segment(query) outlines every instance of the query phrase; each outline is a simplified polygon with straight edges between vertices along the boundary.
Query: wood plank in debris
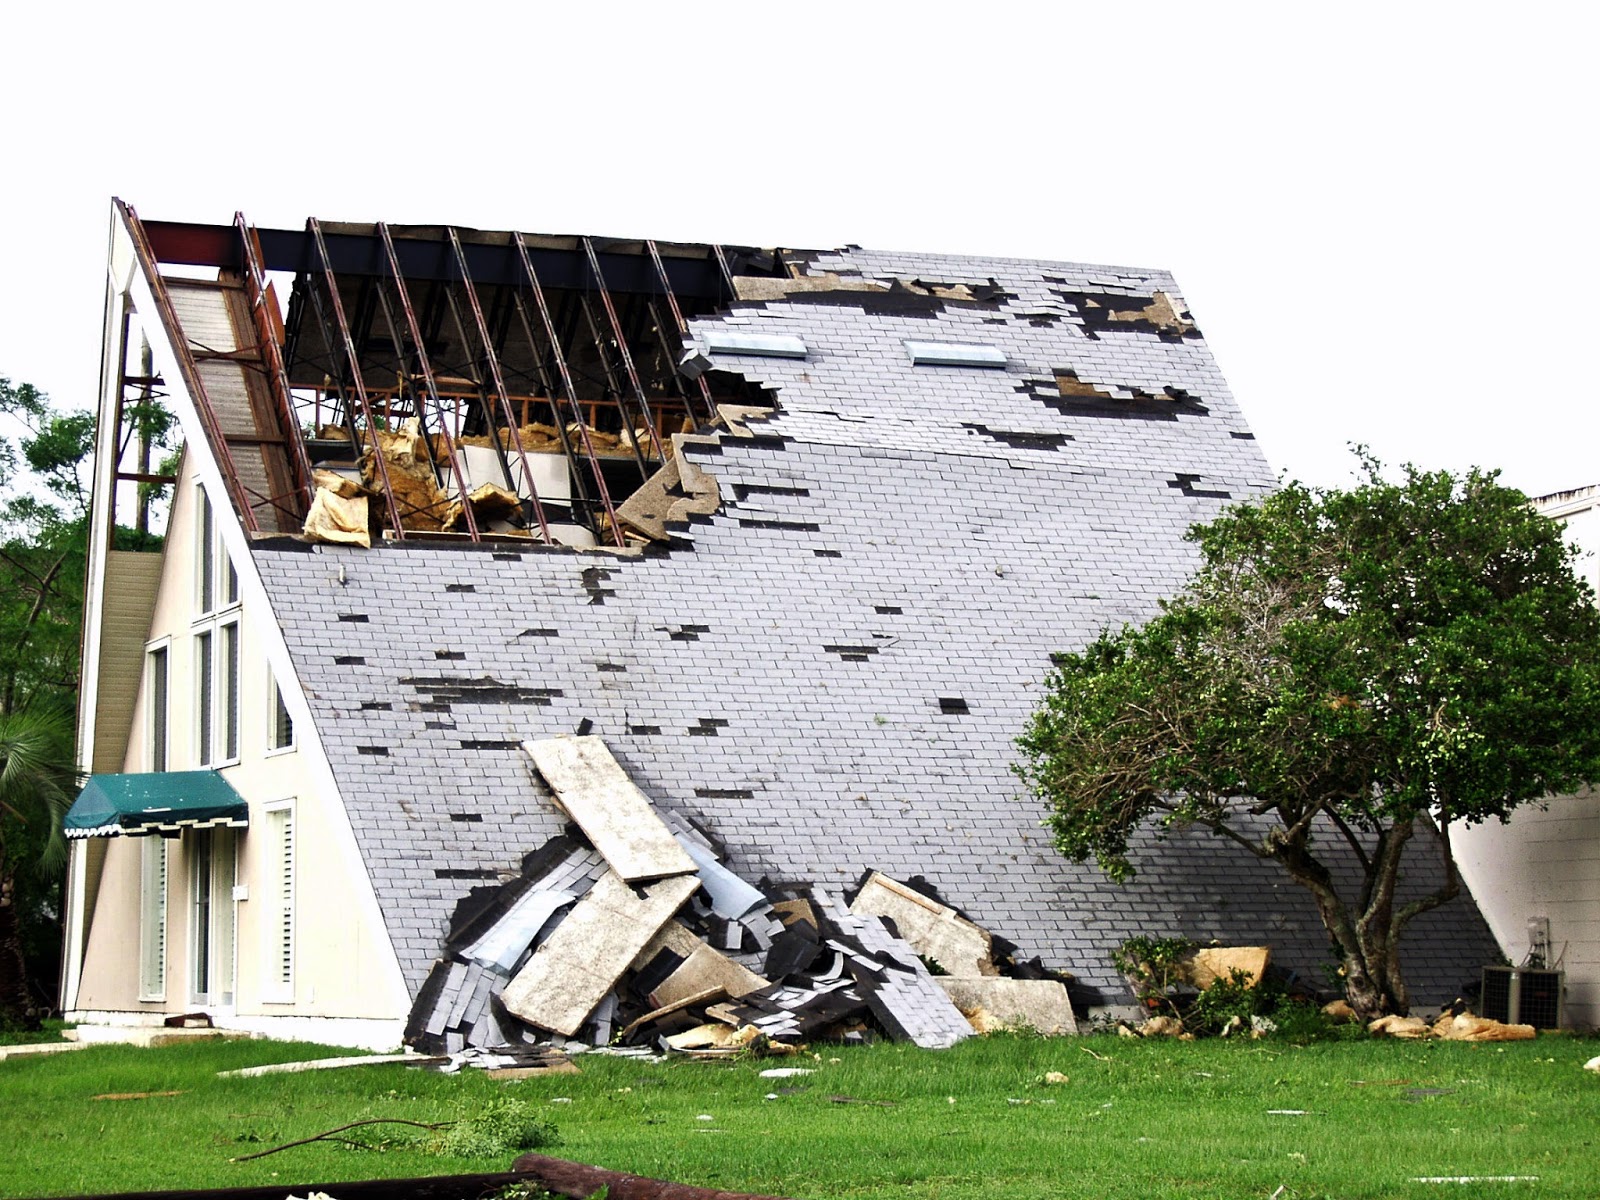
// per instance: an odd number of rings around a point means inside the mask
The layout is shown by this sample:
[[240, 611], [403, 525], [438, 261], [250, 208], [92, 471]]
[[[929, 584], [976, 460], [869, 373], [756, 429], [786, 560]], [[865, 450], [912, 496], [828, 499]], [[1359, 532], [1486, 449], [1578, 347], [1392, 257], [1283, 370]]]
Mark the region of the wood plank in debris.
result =
[[680, 921], [670, 920], [650, 941], [629, 968], [636, 971], [642, 969], [664, 949], [685, 960], [701, 944], [701, 940]]
[[945, 976], [934, 979], [978, 1032], [985, 1033], [1008, 1029], [1024, 1028], [1052, 1036], [1077, 1034], [1078, 1027], [1065, 986], [1056, 980], [1028, 980], [999, 977], [963, 978]]
[[644, 1014], [630, 1022], [621, 1032], [621, 1036], [625, 1038], [639, 1028], [684, 1009], [701, 1005], [719, 999], [727, 994], [719, 985], [681, 998], [672, 1004], [664, 1005]]
[[719, 987], [735, 999], [769, 986], [769, 981], [733, 961], [709, 945], [701, 943], [673, 973], [651, 992], [650, 1001], [657, 1007], [669, 1005], [687, 996]]
[[989, 933], [961, 916], [954, 910], [929, 898], [900, 882], [875, 871], [869, 877], [850, 907], [851, 914], [883, 916], [892, 920], [899, 934], [918, 954], [939, 964], [949, 975], [963, 978], [998, 976], [999, 972], [992, 960], [992, 939]]
[[815, 933], [818, 927], [815, 913], [810, 902], [803, 898], [773, 902], [772, 911], [786, 929], [800, 923], [808, 927]]
[[423, 1056], [411, 1054], [352, 1056], [269, 1064], [218, 1072], [218, 1078], [249, 1078], [282, 1073], [293, 1073], [354, 1067], [400, 1064], [412, 1066], [431, 1066], [442, 1065], [449, 1062], [448, 1056]]
[[538, 770], [554, 792], [557, 804], [574, 820], [611, 867], [624, 881], [637, 882], [686, 874], [696, 871], [694, 861], [657, 815], [646, 796], [633, 783], [599, 737], [562, 736], [523, 743]]
[[642, 898], [614, 871], [604, 876], [576, 906], [505, 988], [500, 999], [510, 1012], [531, 1024], [571, 1038], [637, 956], [699, 886], [697, 876], [678, 876], [645, 886]]
[[571, 1061], [563, 1061], [552, 1065], [542, 1066], [508, 1067], [487, 1069], [484, 1073], [488, 1078], [500, 1081], [512, 1081], [548, 1075], [571, 1075], [581, 1073], [579, 1066]]

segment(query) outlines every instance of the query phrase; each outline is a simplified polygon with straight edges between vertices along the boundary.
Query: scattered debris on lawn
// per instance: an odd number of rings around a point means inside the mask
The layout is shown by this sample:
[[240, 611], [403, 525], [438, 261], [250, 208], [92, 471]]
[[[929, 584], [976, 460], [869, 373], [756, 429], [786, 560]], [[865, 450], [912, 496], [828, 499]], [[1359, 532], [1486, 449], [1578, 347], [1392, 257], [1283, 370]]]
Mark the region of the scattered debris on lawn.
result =
[[1377, 1018], [1366, 1026], [1369, 1033], [1403, 1039], [1436, 1039], [1476, 1042], [1493, 1042], [1530, 1040], [1536, 1037], [1536, 1030], [1532, 1025], [1510, 1024], [1476, 1016], [1469, 1012], [1453, 1013], [1448, 1010], [1431, 1024], [1419, 1017], [1390, 1015]]
[[815, 1040], [860, 1041], [884, 1036], [942, 1049], [976, 1032], [1023, 1027], [1051, 1035], [1078, 1032], [1063, 976], [1034, 961], [1017, 964], [992, 934], [915, 887], [872, 870], [851, 900], [817, 885], [757, 888], [728, 870], [713, 839], [680, 815], [658, 812], [597, 736], [564, 736], [523, 744], [571, 827], [525, 857], [519, 877], [503, 885], [475, 888], [457, 907], [442, 950], [410, 1013], [404, 1041], [421, 1054], [459, 1056], [465, 1051], [524, 1052], [542, 1043], [573, 1053], [607, 1046], [711, 1057], [794, 1053], [798, 1042]]
[[1350, 1024], [1358, 1020], [1358, 1015], [1347, 1000], [1341, 998], [1331, 1001], [1323, 1006], [1321, 1010], [1326, 1017], [1335, 1024]]
[[1499, 1183], [1514, 1182], [1537, 1182], [1541, 1177], [1526, 1175], [1505, 1175], [1501, 1176], [1454, 1176], [1412, 1177], [1411, 1182], [1441, 1184], [1465, 1184], [1495, 1182]]
[[1600, 1055], [1588, 1060], [1584, 1065], [1584, 1069], [1600, 1073]]
[[160, 1091], [109, 1093], [98, 1094], [91, 1098], [96, 1101], [120, 1101], [175, 1096], [185, 1094], [184, 1090], [166, 1090]]

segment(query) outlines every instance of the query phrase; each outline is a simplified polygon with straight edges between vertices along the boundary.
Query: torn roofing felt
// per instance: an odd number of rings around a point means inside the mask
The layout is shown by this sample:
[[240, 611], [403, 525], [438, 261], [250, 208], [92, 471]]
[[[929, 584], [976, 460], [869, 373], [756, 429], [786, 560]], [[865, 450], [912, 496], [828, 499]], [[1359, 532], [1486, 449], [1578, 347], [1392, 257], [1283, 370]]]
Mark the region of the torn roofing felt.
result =
[[[849, 250], [791, 256], [805, 284], [772, 276], [722, 308], [687, 319], [690, 374], [764, 388], [773, 408], [678, 441], [678, 467], [713, 479], [718, 500], [669, 524], [670, 541], [630, 555], [494, 545], [464, 550], [409, 539], [362, 549], [261, 540], [254, 553], [329, 756], [410, 987], [422, 985], [456, 903], [476, 883], [504, 879], [562, 823], [519, 748], [523, 740], [578, 730], [600, 734], [658, 809], [690, 816], [726, 844], [728, 865], [743, 878], [849, 888], [869, 869], [926, 882], [985, 927], [1120, 1000], [1108, 951], [1137, 932], [1273, 945], [1275, 961], [1318, 982], [1328, 943], [1309, 898], [1285, 877], [1227, 842], [1192, 831], [1139, 842], [1136, 881], [1126, 888], [1059, 858], [1010, 770], [1014, 739], [1040, 696], [1051, 652], [1082, 646], [1103, 628], [1145, 618], [1184, 582], [1194, 561], [1185, 528], [1271, 486], [1270, 473], [1171, 277], [1158, 271]], [[1418, 1002], [1450, 998], [1495, 945], [1472, 904], [1462, 900], [1420, 919], [1405, 948]], [[907, 342], [986, 350], [962, 354], [915, 357]]]

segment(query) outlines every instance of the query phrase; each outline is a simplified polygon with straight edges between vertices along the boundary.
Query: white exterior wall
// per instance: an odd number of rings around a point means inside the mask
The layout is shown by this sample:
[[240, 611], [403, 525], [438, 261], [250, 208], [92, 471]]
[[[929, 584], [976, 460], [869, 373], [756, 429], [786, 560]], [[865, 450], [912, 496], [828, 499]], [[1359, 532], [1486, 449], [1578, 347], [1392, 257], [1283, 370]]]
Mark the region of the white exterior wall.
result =
[[[161, 580], [145, 648], [166, 645], [169, 665], [168, 770], [179, 771], [214, 765], [249, 805], [250, 829], [237, 831], [237, 887], [234, 894], [233, 1004], [196, 1004], [191, 992], [190, 831], [172, 845], [168, 860], [165, 996], [159, 1000], [140, 1000], [140, 838], [106, 838], [104, 871], [97, 877], [85, 868], [87, 846], [75, 844], [69, 888], [65, 1003], [71, 1017], [139, 1023], [205, 1008], [218, 1025], [376, 1048], [397, 1046], [410, 1000], [336, 786], [278, 628], [199, 422], [180, 382], [183, 377], [162, 326], [146, 323], [159, 371], [168, 381], [188, 446], [171, 508]], [[202, 764], [198, 750], [196, 638], [201, 631], [236, 618], [239, 626], [238, 756]], [[285, 800], [294, 804], [293, 983], [287, 991], [269, 977], [269, 958], [277, 946], [267, 885], [274, 875], [264, 813]], [[197, 579], [202, 486], [211, 499], [220, 544], [216, 569], [220, 587], [227, 555], [239, 572], [239, 602], [201, 614]], [[107, 339], [113, 339], [124, 303], [145, 314], [155, 310], [148, 283], [138, 268], [113, 271], [107, 309]], [[152, 771], [149, 670], [141, 673], [123, 771]], [[100, 646], [86, 636], [79, 739], [92, 739]], [[296, 729], [293, 749], [270, 749], [275, 676]], [[86, 609], [92, 616], [104, 607], [104, 555], [92, 554]], [[97, 474], [96, 545], [109, 544], [108, 476]], [[116, 402], [115, 349], [108, 342], [100, 427]], [[115, 268], [129, 252], [127, 233], [113, 215], [111, 258]]]
[[[1551, 799], [1546, 807], [1526, 806], [1514, 812], [1506, 825], [1492, 821], [1473, 827], [1453, 826], [1452, 840], [1461, 873], [1508, 960], [1520, 964], [1529, 951], [1529, 921], [1542, 917], [1549, 922], [1552, 953], [1566, 972], [1568, 1025], [1600, 1028], [1600, 793], [1586, 792]], [[1542, 498], [1534, 503], [1551, 518], [1562, 521], [1581, 554], [1574, 567], [1600, 593], [1600, 486]]]

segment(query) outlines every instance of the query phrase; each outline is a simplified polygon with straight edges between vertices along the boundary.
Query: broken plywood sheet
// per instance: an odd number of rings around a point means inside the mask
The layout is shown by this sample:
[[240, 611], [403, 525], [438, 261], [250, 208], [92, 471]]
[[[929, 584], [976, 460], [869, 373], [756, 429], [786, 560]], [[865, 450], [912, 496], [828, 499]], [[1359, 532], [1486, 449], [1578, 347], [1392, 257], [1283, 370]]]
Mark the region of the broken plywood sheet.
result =
[[656, 814], [647, 797], [633, 783], [599, 737], [561, 736], [523, 744], [538, 770], [554, 792], [557, 805], [573, 819], [622, 880], [636, 882], [694, 873], [695, 863]]
[[901, 938], [920, 955], [935, 962], [952, 976], [966, 978], [997, 976], [999, 972], [992, 961], [992, 939], [989, 933], [949, 908], [878, 872], [873, 872], [850, 907], [852, 914], [882, 916], [892, 920]]
[[1197, 950], [1182, 968], [1182, 974], [1187, 982], [1202, 990], [1219, 980], [1231, 980], [1234, 971], [1241, 971], [1247, 976], [1246, 987], [1254, 987], [1261, 981], [1270, 962], [1271, 952], [1268, 946], [1252, 947], [1208, 947]]
[[[643, 536], [660, 541], [670, 540], [667, 523], [685, 521], [692, 515], [711, 515], [720, 507], [720, 489], [714, 477], [684, 461], [678, 452], [688, 435], [678, 434], [672, 437], [673, 456], [639, 488], [616, 508], [617, 519]], [[694, 444], [704, 444], [709, 439], [692, 439]]]
[[671, 1005], [687, 997], [703, 993], [709, 989], [720, 989], [736, 999], [769, 986], [769, 981], [740, 965], [708, 945], [700, 943], [685, 959], [650, 995], [651, 1003], [658, 1008]]
[[1055, 980], [1028, 980], [996, 977], [967, 978], [944, 976], [934, 979], [978, 1032], [985, 1033], [1005, 1029], [1026, 1028], [1045, 1035], [1068, 1035], [1078, 1033], [1078, 1028], [1065, 986]]
[[528, 1023], [571, 1038], [641, 951], [699, 887], [696, 876], [682, 876], [656, 881], [637, 893], [614, 871], [607, 873], [573, 909], [517, 975], [507, 985], [500, 999], [507, 1010]]

